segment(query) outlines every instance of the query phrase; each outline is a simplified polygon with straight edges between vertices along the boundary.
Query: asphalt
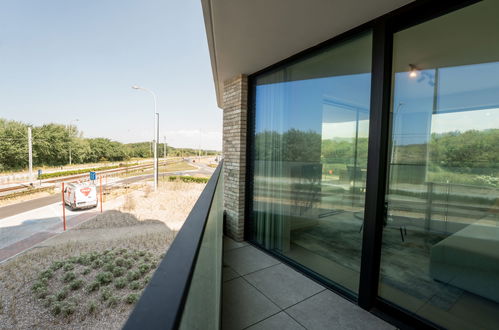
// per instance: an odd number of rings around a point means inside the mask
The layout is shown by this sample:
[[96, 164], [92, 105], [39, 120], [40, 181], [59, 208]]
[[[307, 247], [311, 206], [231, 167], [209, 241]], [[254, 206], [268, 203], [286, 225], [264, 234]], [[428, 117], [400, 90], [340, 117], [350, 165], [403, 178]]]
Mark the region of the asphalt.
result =
[[[54, 195], [35, 199], [10, 205], [6, 206], [0, 208], [0, 220], [11, 216], [55, 203], [61, 200], [61, 194], [56, 194]], [[202, 174], [205, 175], [210, 175], [214, 172], [214, 168], [212, 168], [207, 165], [199, 163], [191, 163], [199, 169], [197, 170], [193, 170], [169, 172], [158, 174], [161, 176]], [[128, 183], [132, 183], [153, 178], [153, 174], [147, 174], [126, 178], [115, 182], [112, 184], [121, 183], [119, 184]]]

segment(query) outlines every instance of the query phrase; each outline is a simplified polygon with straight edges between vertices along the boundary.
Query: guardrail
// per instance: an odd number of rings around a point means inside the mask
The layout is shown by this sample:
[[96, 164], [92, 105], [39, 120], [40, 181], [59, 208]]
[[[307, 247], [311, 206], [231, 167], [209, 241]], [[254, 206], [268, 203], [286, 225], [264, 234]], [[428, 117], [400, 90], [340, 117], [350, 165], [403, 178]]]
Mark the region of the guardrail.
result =
[[123, 329], [220, 329], [221, 296], [223, 221], [223, 176], [221, 172], [223, 166], [221, 162], [213, 174], [175, 239], [171, 245], [126, 323]]

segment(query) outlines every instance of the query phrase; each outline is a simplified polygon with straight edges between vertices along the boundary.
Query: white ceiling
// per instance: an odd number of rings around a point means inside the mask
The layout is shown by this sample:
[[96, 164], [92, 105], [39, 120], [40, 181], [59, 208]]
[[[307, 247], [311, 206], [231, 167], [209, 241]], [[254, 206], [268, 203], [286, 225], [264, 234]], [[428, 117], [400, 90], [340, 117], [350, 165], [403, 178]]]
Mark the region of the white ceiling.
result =
[[333, 37], [409, 3], [414, 0], [201, 0], [202, 4], [214, 78], [217, 93], [218, 105], [222, 106], [221, 98], [223, 91], [223, 81], [239, 74], [250, 74]]

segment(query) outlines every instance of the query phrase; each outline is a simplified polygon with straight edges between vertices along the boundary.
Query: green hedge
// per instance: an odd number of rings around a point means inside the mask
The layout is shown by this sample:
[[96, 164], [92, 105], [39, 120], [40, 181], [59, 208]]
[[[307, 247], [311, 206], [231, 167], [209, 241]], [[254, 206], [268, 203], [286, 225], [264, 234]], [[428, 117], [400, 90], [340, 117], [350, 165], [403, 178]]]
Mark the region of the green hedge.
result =
[[54, 191], [54, 187], [44, 187], [42, 188], [28, 188], [27, 190], [19, 191], [21, 192], [16, 192], [5, 195], [0, 196], [0, 200], [4, 200], [18, 197], [20, 196], [32, 194], [45, 191], [52, 192]]
[[209, 178], [198, 177], [188, 176], [171, 176], [167, 179], [171, 182], [174, 181], [180, 181], [188, 183], [207, 183], [209, 179]]
[[99, 167], [91, 168], [76, 170], [61, 171], [57, 172], [41, 174], [38, 178], [39, 179], [44, 179], [57, 177], [73, 175], [88, 173], [92, 171], [100, 171], [119, 168], [122, 167], [136, 166], [139, 163], [135, 163], [133, 164], [124, 164], [108, 166]]

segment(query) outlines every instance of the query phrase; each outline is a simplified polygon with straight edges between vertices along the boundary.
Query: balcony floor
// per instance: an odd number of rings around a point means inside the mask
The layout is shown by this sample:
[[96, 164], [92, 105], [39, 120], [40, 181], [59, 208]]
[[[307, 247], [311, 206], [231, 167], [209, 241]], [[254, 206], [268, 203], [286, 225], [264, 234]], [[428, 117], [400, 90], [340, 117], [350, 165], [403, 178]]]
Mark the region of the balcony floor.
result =
[[247, 329], [354, 329], [395, 329], [395, 327], [378, 318], [310, 279], [306, 277], [269, 255], [245, 242], [240, 243], [224, 236], [223, 289], [223, 304], [222, 329], [228, 330]]

